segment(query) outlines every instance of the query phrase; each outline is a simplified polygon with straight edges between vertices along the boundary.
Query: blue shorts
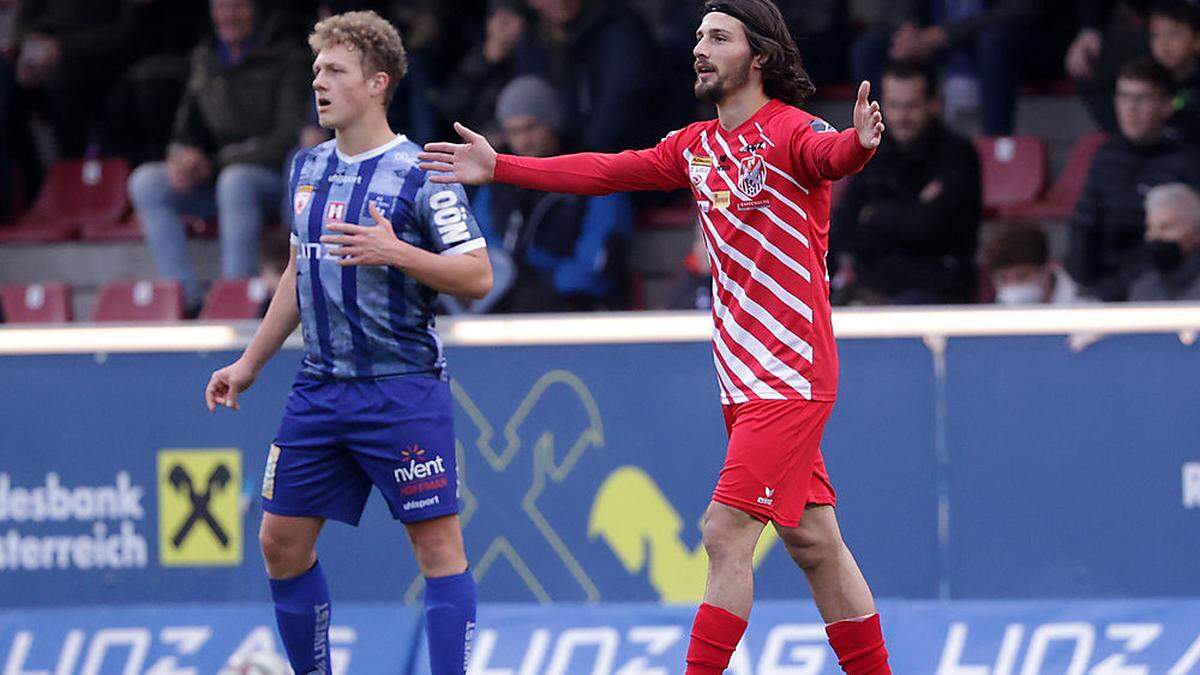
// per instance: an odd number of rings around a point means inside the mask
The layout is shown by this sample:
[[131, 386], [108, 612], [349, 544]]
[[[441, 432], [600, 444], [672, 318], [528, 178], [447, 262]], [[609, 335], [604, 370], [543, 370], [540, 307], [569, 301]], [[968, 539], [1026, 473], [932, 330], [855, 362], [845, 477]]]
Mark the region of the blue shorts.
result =
[[274, 445], [270, 449], [262, 489], [265, 511], [281, 515], [326, 517], [357, 526], [373, 483], [384, 496], [394, 518], [409, 524], [459, 512], [452, 401], [448, 383], [439, 379], [417, 376], [345, 380], [322, 378], [301, 372], [294, 383]]

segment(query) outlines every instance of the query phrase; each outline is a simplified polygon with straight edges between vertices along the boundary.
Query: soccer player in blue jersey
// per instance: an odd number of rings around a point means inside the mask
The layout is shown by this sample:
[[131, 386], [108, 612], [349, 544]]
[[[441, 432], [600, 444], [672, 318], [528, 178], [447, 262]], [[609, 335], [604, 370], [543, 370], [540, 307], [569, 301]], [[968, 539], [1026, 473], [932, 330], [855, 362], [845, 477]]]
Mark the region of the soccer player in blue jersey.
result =
[[465, 673], [475, 616], [475, 584], [469, 572], [461, 532], [451, 399], [441, 346], [434, 328], [433, 302], [438, 292], [479, 299], [491, 289], [492, 276], [483, 241], [460, 185], [435, 184], [417, 165], [418, 146], [390, 130], [384, 110], [405, 70], [405, 52], [396, 28], [373, 12], [350, 12], [318, 22], [309, 40], [315, 55], [313, 87], [321, 126], [335, 130], [335, 139], [299, 153], [290, 170], [290, 191], [294, 212], [291, 259], [263, 321], [241, 359], [213, 373], [205, 392], [207, 408], [238, 408], [238, 398], [299, 322], [306, 351], [268, 460], [262, 488], [264, 512], [260, 536], [280, 633], [293, 669], [300, 675], [329, 673], [330, 596], [314, 547], [326, 518], [357, 524], [373, 483], [381, 490], [394, 517], [404, 523], [426, 585], [425, 607], [431, 666], [434, 675]]

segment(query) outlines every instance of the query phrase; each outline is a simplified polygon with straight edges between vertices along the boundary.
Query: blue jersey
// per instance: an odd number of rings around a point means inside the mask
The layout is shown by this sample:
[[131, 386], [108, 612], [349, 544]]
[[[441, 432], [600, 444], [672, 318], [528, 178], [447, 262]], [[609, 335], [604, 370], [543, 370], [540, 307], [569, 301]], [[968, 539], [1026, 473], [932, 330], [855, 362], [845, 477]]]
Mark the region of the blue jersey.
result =
[[322, 244], [319, 239], [330, 222], [343, 222], [368, 226], [375, 224], [368, 207], [372, 202], [389, 221], [400, 240], [441, 255], [462, 254], [485, 246], [461, 185], [435, 184], [417, 165], [418, 146], [400, 135], [384, 146], [356, 156], [347, 156], [336, 150], [336, 141], [329, 141], [298, 153], [292, 166], [289, 186], [293, 209], [292, 242], [297, 249], [296, 284], [305, 350], [303, 369], [311, 374], [344, 378], [422, 375], [442, 378], [445, 364], [441, 344], [435, 331], [433, 306], [437, 293], [393, 266], [339, 266], [335, 247]]

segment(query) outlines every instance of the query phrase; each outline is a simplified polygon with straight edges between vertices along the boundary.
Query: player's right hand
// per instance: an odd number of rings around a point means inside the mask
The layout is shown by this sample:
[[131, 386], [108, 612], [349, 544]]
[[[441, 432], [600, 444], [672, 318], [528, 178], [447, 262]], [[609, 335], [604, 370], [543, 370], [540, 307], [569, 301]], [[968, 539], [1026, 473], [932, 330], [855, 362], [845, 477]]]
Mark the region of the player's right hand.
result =
[[484, 185], [494, 180], [497, 154], [485, 137], [456, 122], [453, 127], [465, 142], [461, 143], [438, 142], [428, 143], [424, 146], [424, 152], [418, 153], [420, 169], [444, 173], [430, 176], [430, 181], [436, 183], [460, 183], [466, 185]]
[[239, 360], [214, 372], [205, 390], [205, 399], [207, 407], [210, 412], [215, 411], [218, 405], [235, 410], [240, 409], [237, 399], [239, 394], [249, 388], [256, 379], [257, 373]]

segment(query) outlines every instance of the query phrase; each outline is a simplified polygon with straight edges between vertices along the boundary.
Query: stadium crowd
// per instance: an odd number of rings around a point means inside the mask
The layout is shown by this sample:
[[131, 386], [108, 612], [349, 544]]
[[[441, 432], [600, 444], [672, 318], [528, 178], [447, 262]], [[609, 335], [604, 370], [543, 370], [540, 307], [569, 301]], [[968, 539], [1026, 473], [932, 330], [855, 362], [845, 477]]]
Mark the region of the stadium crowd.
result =
[[[669, 131], [713, 113], [693, 98], [692, 46], [700, 2], [685, 0], [0, 0], [0, 247], [39, 239], [16, 231], [38, 231], [39, 195], [55, 181], [55, 166], [81, 159], [85, 184], [90, 159], [122, 157], [132, 170], [122, 192], [121, 223], [143, 238], [160, 276], [180, 283], [188, 316], [199, 314], [209, 284], [188, 263], [188, 236], [216, 227], [224, 279], [243, 279], [278, 270], [292, 205], [284, 203], [288, 157], [331, 136], [316, 124], [306, 35], [317, 17], [354, 9], [373, 9], [399, 26], [407, 47], [408, 71], [388, 112], [393, 127], [419, 143], [454, 136], [449, 124], [460, 120], [514, 154], [538, 156], [585, 150], [612, 151], [651, 145]], [[888, 132], [867, 170], [835, 187], [829, 259], [834, 301], [839, 304], [1028, 303], [1200, 300], [1200, 0], [1038, 2], [1028, 0], [777, 0], [796, 35], [819, 97], [844, 97], [861, 78], [878, 86]], [[630, 251], [638, 229], [659, 227], [689, 199], [640, 195], [586, 198], [491, 186], [472, 193], [474, 211], [488, 240], [497, 282], [491, 296], [471, 303], [445, 298], [446, 312], [532, 312], [645, 307]], [[1023, 150], [1015, 111], [1022, 91], [1078, 96], [1101, 134], [1082, 135], [1057, 180], [1009, 202], [990, 198], [990, 180], [1003, 180], [1003, 165]], [[707, 257], [700, 243], [679, 264], [678, 278], [656, 307], [706, 307]], [[90, 239], [87, 227], [58, 237]]]

